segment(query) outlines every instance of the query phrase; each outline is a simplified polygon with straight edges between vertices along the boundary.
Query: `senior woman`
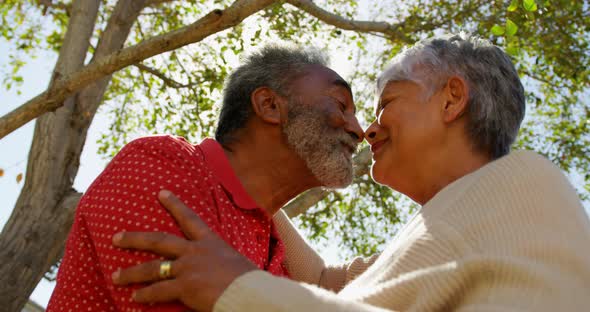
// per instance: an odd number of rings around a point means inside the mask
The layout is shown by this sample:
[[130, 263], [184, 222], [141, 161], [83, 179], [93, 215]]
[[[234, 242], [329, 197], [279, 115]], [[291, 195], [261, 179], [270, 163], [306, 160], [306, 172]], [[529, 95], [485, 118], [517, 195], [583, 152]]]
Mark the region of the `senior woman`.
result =
[[[397, 56], [378, 79], [379, 101], [375, 108], [376, 118], [365, 133], [373, 154], [372, 176], [374, 180], [406, 195], [423, 206], [420, 210], [385, 248], [383, 252], [368, 259], [358, 258], [349, 263], [337, 266], [328, 266], [303, 240], [282, 212], [274, 216], [287, 250], [287, 267], [295, 281], [274, 277], [250, 264], [209, 231], [198, 218], [169, 192], [161, 192], [161, 200], [179, 222], [189, 239], [142, 233], [125, 233], [114, 238], [114, 244], [121, 247], [149, 250], [173, 258], [171, 279], [158, 281], [136, 293], [135, 300], [142, 302], [178, 300], [197, 310], [234, 311], [444, 311], [451, 310], [474, 311], [567, 311], [587, 309], [590, 305], [590, 224], [575, 191], [558, 168], [542, 157], [530, 151], [510, 152], [525, 112], [525, 98], [522, 85], [508, 56], [499, 48], [480, 38], [462, 34], [424, 40]], [[123, 270], [114, 278], [116, 283], [124, 284], [158, 279], [158, 265], [150, 263]]]

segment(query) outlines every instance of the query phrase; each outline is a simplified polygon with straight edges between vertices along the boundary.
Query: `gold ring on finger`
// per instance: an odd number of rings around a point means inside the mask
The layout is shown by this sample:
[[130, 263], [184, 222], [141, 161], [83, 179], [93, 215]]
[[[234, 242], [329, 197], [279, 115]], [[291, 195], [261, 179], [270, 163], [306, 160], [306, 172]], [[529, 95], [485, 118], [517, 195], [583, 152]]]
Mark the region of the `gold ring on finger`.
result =
[[167, 279], [171, 277], [171, 268], [172, 262], [170, 261], [162, 261], [159, 267], [159, 277], [162, 279]]

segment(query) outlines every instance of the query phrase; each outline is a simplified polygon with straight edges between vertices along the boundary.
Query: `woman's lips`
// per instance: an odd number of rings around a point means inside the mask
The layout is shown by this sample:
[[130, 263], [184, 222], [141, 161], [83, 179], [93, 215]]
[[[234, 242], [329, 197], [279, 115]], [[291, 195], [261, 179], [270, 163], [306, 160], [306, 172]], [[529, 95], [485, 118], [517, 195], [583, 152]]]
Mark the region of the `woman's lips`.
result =
[[382, 141], [375, 142], [375, 143], [371, 145], [371, 150], [374, 155], [384, 144], [385, 144], [386, 140], [380, 140]]

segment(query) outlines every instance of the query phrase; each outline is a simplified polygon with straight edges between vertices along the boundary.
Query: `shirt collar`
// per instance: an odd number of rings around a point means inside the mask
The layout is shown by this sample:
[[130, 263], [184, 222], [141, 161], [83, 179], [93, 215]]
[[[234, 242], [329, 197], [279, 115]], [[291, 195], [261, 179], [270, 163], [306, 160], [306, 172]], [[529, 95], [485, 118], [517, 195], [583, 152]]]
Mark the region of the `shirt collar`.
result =
[[236, 175], [223, 150], [222, 146], [215, 140], [210, 138], [205, 138], [198, 146], [203, 153], [207, 164], [211, 168], [214, 175], [230, 195], [234, 203], [240, 208], [249, 210], [258, 208], [258, 204], [254, 201], [244, 188], [242, 184]]

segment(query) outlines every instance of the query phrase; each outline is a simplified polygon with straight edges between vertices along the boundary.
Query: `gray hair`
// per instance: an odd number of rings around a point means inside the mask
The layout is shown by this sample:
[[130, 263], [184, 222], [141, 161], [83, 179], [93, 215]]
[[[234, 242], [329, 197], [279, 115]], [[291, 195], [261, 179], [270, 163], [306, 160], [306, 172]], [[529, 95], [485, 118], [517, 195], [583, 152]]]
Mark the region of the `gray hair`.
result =
[[228, 77], [224, 93], [222, 105], [215, 134], [216, 140], [221, 143], [228, 143], [233, 140], [236, 131], [243, 128], [253, 113], [251, 102], [251, 95], [254, 90], [260, 87], [266, 86], [283, 96], [289, 97], [291, 83], [299, 76], [306, 73], [309, 66], [314, 65], [327, 66], [328, 58], [320, 51], [316, 49], [303, 49], [299, 47], [294, 47], [270, 45], [265, 47], [260, 50], [249, 55], [242, 60], [242, 64]]
[[416, 82], [426, 88], [428, 98], [446, 84], [451, 75], [461, 76], [467, 83], [469, 88], [467, 133], [477, 150], [487, 153], [494, 159], [508, 154], [511, 145], [514, 141], [525, 113], [525, 100], [524, 89], [513, 64], [507, 54], [487, 40], [464, 33], [425, 39], [396, 56], [391, 64], [378, 78], [377, 89], [380, 95], [388, 82], [407, 80]]

